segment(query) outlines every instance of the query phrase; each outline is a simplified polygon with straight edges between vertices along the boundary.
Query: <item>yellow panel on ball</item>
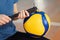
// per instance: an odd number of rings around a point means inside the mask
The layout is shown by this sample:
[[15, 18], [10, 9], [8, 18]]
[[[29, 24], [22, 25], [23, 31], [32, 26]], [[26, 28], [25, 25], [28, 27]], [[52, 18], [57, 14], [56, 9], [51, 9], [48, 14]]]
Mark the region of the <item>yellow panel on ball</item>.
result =
[[42, 22], [42, 16], [39, 14], [35, 14], [33, 15], [24, 23], [24, 27], [27, 32], [32, 34], [40, 36], [44, 34], [45, 30], [44, 26]]

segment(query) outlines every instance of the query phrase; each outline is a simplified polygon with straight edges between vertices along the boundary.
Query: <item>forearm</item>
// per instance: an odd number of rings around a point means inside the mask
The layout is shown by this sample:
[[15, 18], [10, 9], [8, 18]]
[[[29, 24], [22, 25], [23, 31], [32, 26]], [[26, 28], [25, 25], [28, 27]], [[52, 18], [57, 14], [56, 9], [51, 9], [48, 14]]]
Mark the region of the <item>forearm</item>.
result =
[[14, 6], [14, 14], [18, 13], [17, 7], [17, 3], [15, 3]]
[[[16, 2], [14, 5], [14, 14], [18, 13], [17, 6]], [[16, 20], [19, 18], [17, 17], [15, 18], [13, 19]]]

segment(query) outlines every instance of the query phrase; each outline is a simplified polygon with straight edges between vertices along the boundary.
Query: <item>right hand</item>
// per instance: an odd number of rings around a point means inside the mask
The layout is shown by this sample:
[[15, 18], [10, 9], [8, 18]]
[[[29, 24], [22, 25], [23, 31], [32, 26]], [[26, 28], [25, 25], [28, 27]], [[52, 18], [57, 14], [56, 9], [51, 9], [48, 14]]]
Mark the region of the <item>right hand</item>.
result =
[[11, 17], [10, 19], [7, 15], [1, 14], [0, 15], [0, 25], [3, 25], [10, 22], [11, 21]]

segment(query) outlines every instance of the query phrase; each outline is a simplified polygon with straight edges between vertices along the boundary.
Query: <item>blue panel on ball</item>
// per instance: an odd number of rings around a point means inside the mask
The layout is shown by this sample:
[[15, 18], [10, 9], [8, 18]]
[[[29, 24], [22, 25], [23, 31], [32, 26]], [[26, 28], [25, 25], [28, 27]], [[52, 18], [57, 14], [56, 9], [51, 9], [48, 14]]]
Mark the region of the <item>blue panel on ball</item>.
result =
[[43, 12], [34, 12], [39, 14], [42, 15], [42, 21], [45, 28], [45, 31], [43, 35], [45, 35], [45, 34], [48, 30], [49, 26], [48, 22], [45, 16], [45, 13]]

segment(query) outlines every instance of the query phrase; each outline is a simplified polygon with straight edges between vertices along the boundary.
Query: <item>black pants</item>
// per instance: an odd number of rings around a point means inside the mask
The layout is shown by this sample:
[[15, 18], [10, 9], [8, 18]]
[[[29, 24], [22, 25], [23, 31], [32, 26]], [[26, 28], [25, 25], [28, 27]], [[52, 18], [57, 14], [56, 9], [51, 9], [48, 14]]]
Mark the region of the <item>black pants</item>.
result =
[[19, 32], [15, 32], [17, 33], [12, 36], [6, 39], [7, 40], [50, 40], [44, 37], [36, 38], [30, 37], [25, 33]]

